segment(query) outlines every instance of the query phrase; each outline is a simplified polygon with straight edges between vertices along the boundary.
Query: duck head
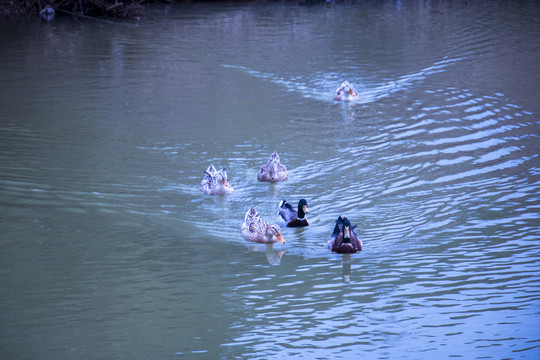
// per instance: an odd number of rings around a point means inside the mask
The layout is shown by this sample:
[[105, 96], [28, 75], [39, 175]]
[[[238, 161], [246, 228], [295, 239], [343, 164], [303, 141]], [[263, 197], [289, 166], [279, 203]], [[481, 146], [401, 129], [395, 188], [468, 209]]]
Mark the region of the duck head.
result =
[[351, 232], [351, 225], [349, 220], [345, 218], [345, 219], [343, 222], [343, 238], [344, 242], [350, 242]]
[[309, 212], [308, 207], [307, 201], [305, 199], [301, 199], [298, 204], [298, 218], [303, 219], [308, 212]]
[[281, 230], [278, 224], [272, 224], [267, 226], [266, 233], [266, 237], [273, 242], [278, 241], [281, 243], [285, 243], [285, 241], [281, 233]]
[[217, 176], [216, 176], [218, 181], [223, 187], [227, 188], [231, 188], [231, 186], [228, 180], [227, 174], [224, 167], [223, 169], [217, 172]]

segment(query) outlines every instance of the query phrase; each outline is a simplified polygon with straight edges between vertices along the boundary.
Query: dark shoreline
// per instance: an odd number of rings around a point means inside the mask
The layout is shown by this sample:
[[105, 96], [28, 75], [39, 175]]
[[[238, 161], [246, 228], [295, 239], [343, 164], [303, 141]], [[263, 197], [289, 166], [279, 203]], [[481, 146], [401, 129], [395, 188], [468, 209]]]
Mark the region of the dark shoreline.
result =
[[0, 0], [0, 16], [17, 17], [38, 17], [41, 15], [45, 17], [46, 7], [48, 5], [54, 10], [52, 16], [65, 14], [70, 15], [89, 17], [104, 17], [134, 19], [145, 18], [148, 6], [159, 5], [165, 6], [177, 3], [273, 3], [294, 2], [302, 4], [315, 4], [339, 2], [339, 0], [241, 0], [232, 1], [204, 0], [92, 0], [84, 0], [80, 1], [64, 0], [29, 0], [24, 2], [15, 0]]

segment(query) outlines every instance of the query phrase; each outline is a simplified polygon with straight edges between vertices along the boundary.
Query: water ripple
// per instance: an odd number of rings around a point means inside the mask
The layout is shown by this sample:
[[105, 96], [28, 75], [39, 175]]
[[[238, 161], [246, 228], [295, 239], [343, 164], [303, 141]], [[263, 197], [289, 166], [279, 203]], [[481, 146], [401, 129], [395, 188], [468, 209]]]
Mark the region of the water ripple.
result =
[[[312, 79], [306, 79], [303, 83], [301, 78], [296, 77], [288, 79], [279, 75], [255, 70], [245, 66], [237, 65], [222, 64], [223, 67], [243, 71], [250, 75], [263, 80], [272, 82], [285, 88], [290, 92], [295, 92], [305, 97], [325, 101], [333, 101], [333, 96], [335, 90], [343, 80], [343, 74], [333, 73], [325, 73], [315, 74]], [[447, 70], [448, 67], [467, 58], [465, 57], [457, 58], [446, 58], [435, 63], [416, 72], [400, 76], [396, 79], [377, 84], [371, 84], [364, 79], [358, 78], [348, 78], [356, 87], [358, 94], [358, 99], [357, 104], [365, 104], [375, 102], [396, 92], [402, 91], [411, 86], [416, 82], [420, 82], [427, 77]]]

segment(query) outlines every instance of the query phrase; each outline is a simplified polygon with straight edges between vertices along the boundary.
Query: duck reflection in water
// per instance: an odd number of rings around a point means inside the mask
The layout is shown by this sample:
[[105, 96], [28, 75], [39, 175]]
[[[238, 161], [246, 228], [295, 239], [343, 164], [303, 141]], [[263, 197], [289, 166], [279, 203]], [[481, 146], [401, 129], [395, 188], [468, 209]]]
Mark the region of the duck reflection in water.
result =
[[265, 253], [267, 260], [270, 265], [280, 265], [281, 261], [282, 258], [285, 252], [285, 249], [281, 249], [276, 251], [273, 247], [273, 244], [267, 244], [266, 247]]
[[343, 282], [347, 284], [351, 282], [351, 257], [349, 253], [345, 253], [347, 254], [343, 254], [342, 274], [342, 276]]
[[250, 252], [256, 252], [260, 253], [264, 252], [267, 261], [269, 265], [281, 265], [281, 260], [286, 250], [284, 249], [278, 249], [280, 250], [275, 249], [273, 243], [268, 243], [266, 244], [252, 244], [247, 247]]

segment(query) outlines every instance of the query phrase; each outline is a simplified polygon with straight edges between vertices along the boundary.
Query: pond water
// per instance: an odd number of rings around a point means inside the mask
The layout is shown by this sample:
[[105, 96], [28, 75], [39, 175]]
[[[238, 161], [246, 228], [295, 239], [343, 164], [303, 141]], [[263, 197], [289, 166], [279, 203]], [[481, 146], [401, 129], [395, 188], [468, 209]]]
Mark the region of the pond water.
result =
[[[182, 5], [153, 9], [145, 21], [118, 23], [59, 16], [55, 21], [0, 19], [0, 83], [0, 291], [0, 359], [431, 359], [436, 358], [529, 359], [540, 358], [540, 99], [540, 4], [534, 1], [368, 2], [306, 7], [295, 3]], [[239, 233], [245, 212], [254, 206], [267, 221], [275, 221], [280, 200], [296, 203], [301, 197], [308, 200], [310, 227], [282, 229], [286, 244], [268, 246], [247, 243]], [[351, 220], [364, 244], [363, 252], [347, 256], [331, 253], [326, 247], [336, 218], [344, 213]], [[235, 193], [228, 196], [207, 196], [197, 189], [209, 164], [226, 168]], [[274, 184], [257, 182], [257, 171], [276, 150], [289, 171], [288, 181]], [[347, 103], [333, 101], [333, 92], [344, 79], [354, 84], [360, 100]]]

